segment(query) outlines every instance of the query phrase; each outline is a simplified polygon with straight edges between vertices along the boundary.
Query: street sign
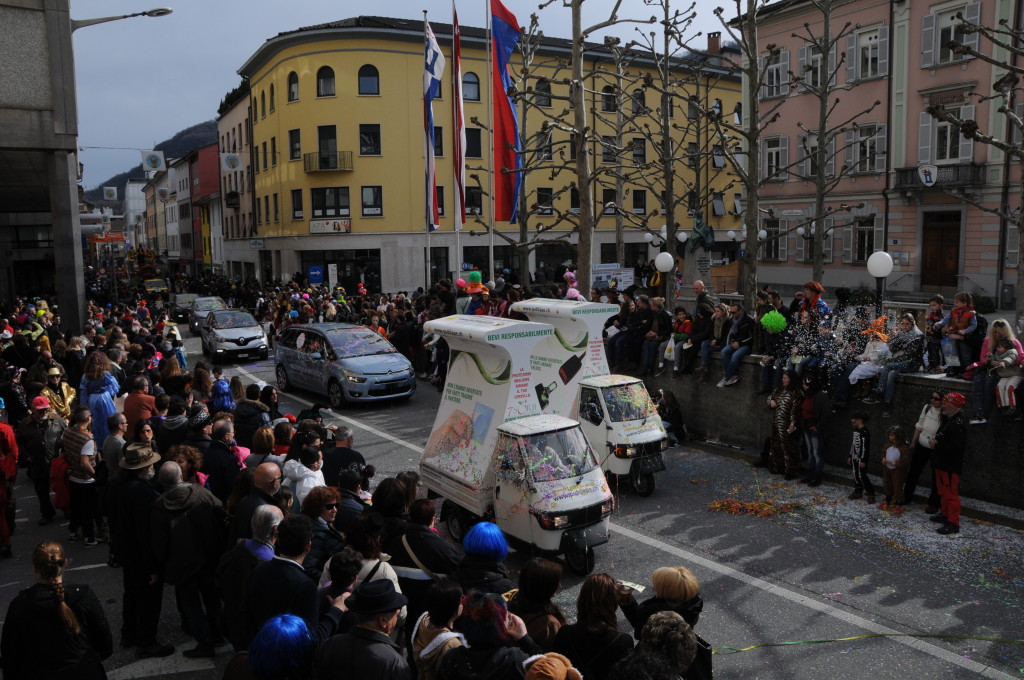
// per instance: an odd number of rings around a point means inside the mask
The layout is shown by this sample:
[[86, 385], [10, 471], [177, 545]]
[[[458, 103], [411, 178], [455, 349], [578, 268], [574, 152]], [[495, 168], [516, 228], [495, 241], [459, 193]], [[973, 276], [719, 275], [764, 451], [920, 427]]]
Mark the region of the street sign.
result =
[[923, 186], [930, 187], [936, 184], [938, 177], [938, 168], [934, 165], [926, 165], [928, 164], [918, 166], [918, 174]]
[[322, 284], [324, 280], [324, 268], [320, 265], [309, 265], [307, 268], [307, 278], [309, 284]]

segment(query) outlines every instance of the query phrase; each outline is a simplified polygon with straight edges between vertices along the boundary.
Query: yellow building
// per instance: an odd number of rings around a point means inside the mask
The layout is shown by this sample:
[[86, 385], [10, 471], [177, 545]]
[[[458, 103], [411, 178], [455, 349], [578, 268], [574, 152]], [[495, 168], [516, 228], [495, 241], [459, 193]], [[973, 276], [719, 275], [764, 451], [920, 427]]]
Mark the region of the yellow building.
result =
[[[239, 271], [258, 259], [272, 266], [256, 269], [286, 279], [296, 272], [328, 280], [334, 273], [344, 286], [364, 280], [371, 290], [395, 291], [425, 285], [428, 245], [432, 279], [447, 277], [464, 262], [487, 269], [488, 236], [474, 218], [488, 219], [491, 205], [480, 195], [487, 190], [490, 140], [488, 131], [471, 123], [474, 118], [489, 127], [486, 36], [484, 30], [462, 27], [462, 72], [467, 141], [467, 201], [473, 214], [458, 237], [455, 233], [452, 146], [451, 26], [431, 24], [447, 61], [441, 96], [434, 104], [436, 165], [442, 215], [440, 228], [428, 236], [425, 225], [422, 79], [424, 67], [423, 25], [421, 21], [361, 17], [284, 33], [267, 40], [238, 71], [249, 81], [255, 233], [224, 240], [227, 271]], [[569, 133], [553, 132], [554, 157], [564, 156], [567, 169], [553, 178], [549, 170], [530, 173], [524, 182], [528, 205], [543, 207], [530, 213], [531, 232], [572, 211], [575, 198], [565, 188], [575, 180], [568, 151]], [[703, 172], [697, 206], [710, 216], [720, 203], [728, 208], [708, 220], [718, 229], [730, 229], [739, 224], [725, 168], [706, 169], [717, 163], [709, 153], [701, 171], [678, 162], [677, 194]], [[659, 199], [655, 185], [630, 184], [620, 197], [611, 181], [594, 191], [602, 206], [612, 199], [635, 220], [645, 217], [655, 232], [666, 220], [657, 213]], [[545, 38], [533, 67], [552, 72], [550, 111], [568, 110], [564, 67], [556, 72], [555, 61], [568, 59], [568, 41]], [[715, 104], [730, 113], [740, 97], [739, 79], [697, 75], [682, 69], [675, 76], [681, 82], [702, 82], [701, 107]], [[616, 71], [608, 50], [596, 46], [587, 52], [588, 100], [596, 114], [608, 105], [608, 74]], [[575, 259], [572, 225], [564, 220], [546, 234], [568, 242], [543, 245], [530, 252], [530, 270]], [[600, 217], [594, 240], [593, 262], [615, 262], [615, 210]], [[655, 256], [660, 238], [649, 244], [640, 228], [626, 228], [627, 264]], [[495, 235], [495, 268], [517, 268], [515, 255], [505, 240]], [[638, 135], [626, 131], [619, 139], [615, 163], [624, 159], [635, 169], [641, 150], [624, 142]], [[591, 120], [598, 139], [612, 136], [607, 112]], [[595, 168], [613, 162], [599, 140], [593, 142]], [[688, 113], [678, 98], [674, 106], [679, 128], [698, 129], [684, 124]], [[533, 110], [529, 115], [530, 133], [539, 128], [546, 115]], [[518, 225], [499, 224], [496, 229], [518, 240]], [[676, 211], [676, 222], [688, 229], [691, 221], [685, 208]], [[694, 137], [702, 152], [711, 148], [706, 133]], [[654, 145], [645, 145], [646, 163], [658, 160]], [[646, 72], [641, 58], [628, 67], [633, 75]], [[269, 256], [249, 247], [255, 237]], [[555, 196], [551, 210], [544, 209], [545, 196]], [[479, 176], [481, 193], [471, 175]]]

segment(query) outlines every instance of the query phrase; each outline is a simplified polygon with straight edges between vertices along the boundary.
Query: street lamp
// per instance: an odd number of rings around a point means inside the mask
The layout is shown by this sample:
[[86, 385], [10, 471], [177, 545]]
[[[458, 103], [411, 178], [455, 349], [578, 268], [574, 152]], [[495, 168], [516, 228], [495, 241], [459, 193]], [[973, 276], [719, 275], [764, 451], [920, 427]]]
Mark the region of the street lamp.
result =
[[867, 267], [869, 274], [876, 279], [876, 294], [877, 298], [876, 309], [876, 316], [882, 316], [882, 306], [885, 280], [892, 271], [893, 267], [893, 258], [885, 251], [877, 251], [870, 256], [867, 261]]
[[163, 7], [124, 15], [94, 18], [81, 20], [71, 19], [71, 26], [72, 32], [80, 28], [125, 19], [143, 16], [150, 17], [159, 17], [169, 15], [174, 11], [171, 8]]
[[655, 268], [660, 272], [664, 274], [670, 272], [675, 266], [675, 260], [671, 253], [667, 252], [660, 252], [655, 259]]

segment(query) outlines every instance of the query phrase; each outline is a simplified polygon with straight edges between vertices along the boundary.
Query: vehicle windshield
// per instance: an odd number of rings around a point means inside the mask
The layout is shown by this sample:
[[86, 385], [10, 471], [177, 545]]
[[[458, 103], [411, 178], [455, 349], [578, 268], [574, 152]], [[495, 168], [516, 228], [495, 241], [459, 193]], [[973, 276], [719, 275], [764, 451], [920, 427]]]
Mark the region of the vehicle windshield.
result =
[[207, 299], [202, 299], [195, 301], [194, 306], [197, 311], [212, 311], [226, 309], [226, 305], [224, 301], [218, 298], [211, 298]]
[[161, 290], [166, 288], [166, 283], [161, 280], [148, 280], [144, 282], [145, 288], [150, 291], [157, 290]]
[[597, 467], [598, 463], [594, 454], [582, 432], [577, 426], [558, 432], [522, 437], [521, 444], [529, 474], [535, 482], [546, 482], [581, 476]]
[[641, 382], [620, 385], [603, 388], [604, 401], [608, 411], [609, 419], [613, 422], [619, 422], [644, 419], [655, 413], [656, 409], [646, 389]]
[[339, 359], [382, 354], [388, 354], [397, 352], [393, 345], [379, 334], [369, 329], [359, 328], [329, 330], [327, 333], [330, 343]]
[[217, 314], [214, 319], [213, 327], [217, 329], [250, 328], [255, 327], [259, 325], [251, 314], [244, 312], [229, 312], [231, 313]]
[[196, 299], [197, 295], [187, 294], [178, 294], [175, 299], [175, 303], [179, 306], [186, 307], [192, 304], [192, 302]]

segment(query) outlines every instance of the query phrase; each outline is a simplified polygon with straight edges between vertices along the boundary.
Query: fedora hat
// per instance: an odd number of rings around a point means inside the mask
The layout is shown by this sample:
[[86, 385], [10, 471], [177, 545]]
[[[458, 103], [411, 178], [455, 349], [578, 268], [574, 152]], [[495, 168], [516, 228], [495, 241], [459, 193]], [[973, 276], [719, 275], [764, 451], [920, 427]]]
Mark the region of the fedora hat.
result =
[[135, 470], [143, 468], [153, 464], [160, 460], [160, 456], [149, 444], [139, 443], [131, 443], [127, 447], [119, 463], [119, 467], [130, 470]]
[[400, 609], [408, 603], [408, 598], [395, 590], [394, 583], [388, 579], [381, 579], [360, 584], [346, 601], [346, 606], [351, 610], [359, 614], [371, 614], [388, 612]]

